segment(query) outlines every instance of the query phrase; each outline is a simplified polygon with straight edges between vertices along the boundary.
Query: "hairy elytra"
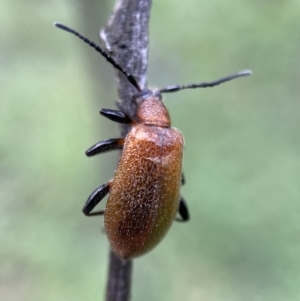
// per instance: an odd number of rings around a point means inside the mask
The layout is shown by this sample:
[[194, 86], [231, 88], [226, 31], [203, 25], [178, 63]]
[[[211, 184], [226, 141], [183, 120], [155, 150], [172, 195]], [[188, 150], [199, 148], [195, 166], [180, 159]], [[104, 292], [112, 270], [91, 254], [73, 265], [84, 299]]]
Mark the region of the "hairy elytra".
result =
[[[203, 82], [198, 84], [182, 85], [172, 85], [160, 90], [154, 90], [146, 88], [142, 89], [133, 75], [124, 70], [113, 58], [97, 45], [74, 30], [59, 23], [54, 23], [57, 27], [75, 35], [100, 53], [106, 60], [127, 77], [130, 83], [138, 90], [132, 97], [137, 104], [137, 113], [135, 119], [118, 110], [102, 109], [100, 114], [115, 122], [131, 125], [131, 129], [125, 138], [108, 139], [99, 142], [86, 151], [86, 156], [91, 156], [108, 151], [118, 149], [122, 150], [118, 166], [113, 179], [100, 186], [90, 195], [83, 208], [83, 213], [88, 216], [104, 215], [105, 230], [111, 246], [116, 255], [125, 259], [134, 258], [148, 252], [158, 244], [168, 231], [174, 220], [181, 221], [189, 221], [189, 214], [186, 203], [180, 195], [180, 188], [184, 181], [182, 170], [182, 162], [184, 139], [180, 131], [171, 127], [170, 116], [162, 101], [161, 93], [176, 92], [184, 89], [213, 87], [236, 78], [250, 75], [251, 71], [247, 70], [236, 73], [211, 82]], [[108, 193], [109, 195], [105, 210], [92, 212], [95, 207]], [[180, 217], [175, 218], [178, 212]]]

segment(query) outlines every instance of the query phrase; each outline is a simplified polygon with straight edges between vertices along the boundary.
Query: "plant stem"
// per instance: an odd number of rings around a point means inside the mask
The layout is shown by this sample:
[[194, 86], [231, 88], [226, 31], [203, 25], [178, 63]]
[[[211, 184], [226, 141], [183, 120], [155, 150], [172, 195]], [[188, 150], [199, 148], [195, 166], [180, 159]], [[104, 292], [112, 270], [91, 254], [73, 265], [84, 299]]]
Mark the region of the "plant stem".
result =
[[[123, 68], [134, 76], [141, 87], [146, 86], [146, 74], [148, 59], [148, 27], [151, 4], [151, 0], [118, 0], [118, 1], [105, 29], [101, 31], [101, 37], [105, 43], [106, 49]], [[132, 261], [120, 259], [110, 250], [110, 258], [106, 296], [106, 301], [130, 301], [130, 296], [132, 265]], [[131, 96], [137, 92], [135, 87], [118, 71], [116, 70], [118, 95], [120, 100], [117, 103], [117, 107], [123, 112], [132, 117], [136, 115], [136, 105]], [[130, 128], [125, 124], [121, 128], [121, 134], [124, 138]]]

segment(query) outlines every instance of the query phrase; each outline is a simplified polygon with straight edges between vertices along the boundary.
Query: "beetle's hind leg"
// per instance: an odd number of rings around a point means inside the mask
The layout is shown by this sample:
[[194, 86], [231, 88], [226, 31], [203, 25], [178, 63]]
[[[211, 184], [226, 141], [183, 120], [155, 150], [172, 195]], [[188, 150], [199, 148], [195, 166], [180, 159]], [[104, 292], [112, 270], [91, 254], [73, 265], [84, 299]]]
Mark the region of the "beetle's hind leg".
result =
[[179, 222], [184, 222], [188, 221], [190, 217], [189, 214], [188, 208], [186, 203], [184, 199], [182, 198], [184, 197], [180, 197], [179, 207], [178, 212], [181, 218], [176, 218], [175, 220]]
[[85, 153], [88, 157], [92, 156], [108, 151], [112, 150], [121, 149], [123, 148], [124, 140], [123, 138], [118, 138], [114, 139], [107, 139], [99, 142], [94, 145], [88, 149]]
[[[177, 218], [174, 220], [181, 222], [185, 222], [189, 220], [190, 218], [188, 208], [186, 203], [182, 196], [180, 198], [179, 207], [178, 212], [181, 217], [182, 218]], [[185, 183], [185, 177], [183, 172], [182, 174], [181, 181], [181, 182], [182, 187]]]
[[102, 199], [109, 193], [110, 185], [111, 181], [110, 181], [106, 183], [98, 187], [98, 188], [93, 191], [87, 200], [82, 210], [85, 215], [88, 216], [104, 215], [104, 210], [93, 212], [91, 212]]

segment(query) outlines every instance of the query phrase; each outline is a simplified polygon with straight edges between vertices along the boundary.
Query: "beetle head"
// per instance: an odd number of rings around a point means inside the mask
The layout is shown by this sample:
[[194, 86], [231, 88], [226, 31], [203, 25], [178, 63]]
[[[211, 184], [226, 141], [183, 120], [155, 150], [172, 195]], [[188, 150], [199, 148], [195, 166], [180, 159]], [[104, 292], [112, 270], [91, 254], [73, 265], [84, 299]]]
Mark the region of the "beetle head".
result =
[[146, 125], [149, 125], [165, 127], [170, 127], [170, 117], [168, 112], [162, 101], [161, 92], [146, 88], [139, 92], [134, 95], [133, 98], [136, 102], [138, 107], [137, 112], [137, 116], [140, 122]]

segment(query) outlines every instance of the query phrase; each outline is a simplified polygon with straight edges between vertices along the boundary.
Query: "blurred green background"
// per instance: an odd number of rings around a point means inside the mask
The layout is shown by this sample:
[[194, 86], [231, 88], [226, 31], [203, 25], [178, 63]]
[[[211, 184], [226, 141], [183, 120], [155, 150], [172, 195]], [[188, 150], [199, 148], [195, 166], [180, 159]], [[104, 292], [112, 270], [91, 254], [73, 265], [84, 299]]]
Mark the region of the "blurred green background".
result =
[[[214, 79], [245, 68], [252, 68], [254, 76], [240, 79], [212, 89], [189, 90], [169, 95], [165, 100], [175, 126], [183, 132], [186, 141], [184, 163], [186, 183], [182, 190], [191, 212], [191, 222], [174, 225], [164, 240], [154, 251], [134, 261], [132, 301], [173, 300], [239, 301], [282, 300], [300, 300], [300, 102], [300, 1], [206, 0], [165, 1], [153, 0], [150, 29], [149, 86], [163, 87], [169, 84], [197, 82]], [[99, 218], [87, 219], [81, 212], [83, 204], [92, 190], [112, 177], [117, 163], [117, 152], [90, 159], [85, 158], [84, 151], [96, 142], [106, 138], [118, 137], [118, 125], [99, 117], [99, 108], [115, 108], [116, 95], [113, 69], [102, 57], [80, 41], [52, 26], [53, 21], [64, 22], [97, 42], [99, 29], [105, 25], [113, 6], [113, 1], [17, 1], [1, 0], [0, 5], [0, 94], [1, 98], [0, 121], [0, 178], [0, 300], [11, 301], [64, 300], [103, 300], [108, 260], [108, 243], [103, 231], [103, 220]]]

